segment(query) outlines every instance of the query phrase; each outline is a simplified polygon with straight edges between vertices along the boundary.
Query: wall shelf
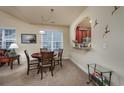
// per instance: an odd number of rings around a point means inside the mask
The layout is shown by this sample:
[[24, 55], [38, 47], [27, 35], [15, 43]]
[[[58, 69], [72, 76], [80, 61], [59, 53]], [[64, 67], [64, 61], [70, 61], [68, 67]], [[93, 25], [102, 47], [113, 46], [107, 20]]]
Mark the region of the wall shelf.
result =
[[91, 44], [90, 42], [78, 43], [77, 42], [73, 40], [73, 48], [83, 50], [88, 50], [92, 49]]
[[78, 47], [74, 47], [72, 48], [83, 50], [89, 50], [93, 48], [90, 47], [84, 47], [80, 48]]

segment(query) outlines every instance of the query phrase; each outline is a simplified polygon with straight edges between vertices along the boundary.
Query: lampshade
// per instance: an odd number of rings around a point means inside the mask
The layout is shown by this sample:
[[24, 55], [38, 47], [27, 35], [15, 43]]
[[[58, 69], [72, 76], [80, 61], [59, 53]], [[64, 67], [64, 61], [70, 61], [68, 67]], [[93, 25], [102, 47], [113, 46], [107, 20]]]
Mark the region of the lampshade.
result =
[[19, 48], [17, 44], [16, 43], [12, 43], [9, 48], [12, 49], [14, 49]]
[[90, 20], [89, 22], [91, 25], [92, 21], [92, 20]]
[[38, 33], [42, 34], [45, 34], [45, 31], [41, 31]]

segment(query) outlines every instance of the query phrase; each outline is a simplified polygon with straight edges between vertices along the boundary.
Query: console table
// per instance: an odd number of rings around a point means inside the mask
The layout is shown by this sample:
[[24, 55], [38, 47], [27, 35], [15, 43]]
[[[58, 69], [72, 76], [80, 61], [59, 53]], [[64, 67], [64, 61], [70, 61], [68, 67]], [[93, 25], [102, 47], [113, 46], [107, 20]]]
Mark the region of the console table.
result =
[[89, 80], [87, 83], [88, 85], [91, 81], [92, 82], [96, 85], [103, 86], [110, 86], [111, 84], [111, 79], [112, 71], [97, 64], [88, 64], [88, 68]]

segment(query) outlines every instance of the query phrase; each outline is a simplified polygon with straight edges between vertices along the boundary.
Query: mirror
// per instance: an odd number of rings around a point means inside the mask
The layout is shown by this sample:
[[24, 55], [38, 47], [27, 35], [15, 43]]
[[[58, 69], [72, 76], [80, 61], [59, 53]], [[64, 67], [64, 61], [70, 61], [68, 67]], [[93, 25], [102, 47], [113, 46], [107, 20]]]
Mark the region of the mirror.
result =
[[86, 17], [82, 20], [84, 21], [82, 21], [77, 25], [76, 29], [76, 33], [75, 40], [73, 42], [75, 43], [75, 47], [78, 48], [90, 48], [91, 46], [91, 19], [88, 17]]

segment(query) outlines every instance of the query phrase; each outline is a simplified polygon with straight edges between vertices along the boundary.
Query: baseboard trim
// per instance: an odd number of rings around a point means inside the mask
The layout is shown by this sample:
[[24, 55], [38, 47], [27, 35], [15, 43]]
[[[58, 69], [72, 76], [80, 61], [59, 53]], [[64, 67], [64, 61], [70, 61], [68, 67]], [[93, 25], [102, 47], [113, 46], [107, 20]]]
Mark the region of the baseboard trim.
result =
[[63, 59], [71, 59], [68, 57], [63, 57]]
[[85, 69], [82, 67], [81, 66], [81, 65], [77, 63], [75, 59], [71, 58], [69, 59], [76, 65], [84, 72], [87, 74], [88, 74], [87, 69]]

